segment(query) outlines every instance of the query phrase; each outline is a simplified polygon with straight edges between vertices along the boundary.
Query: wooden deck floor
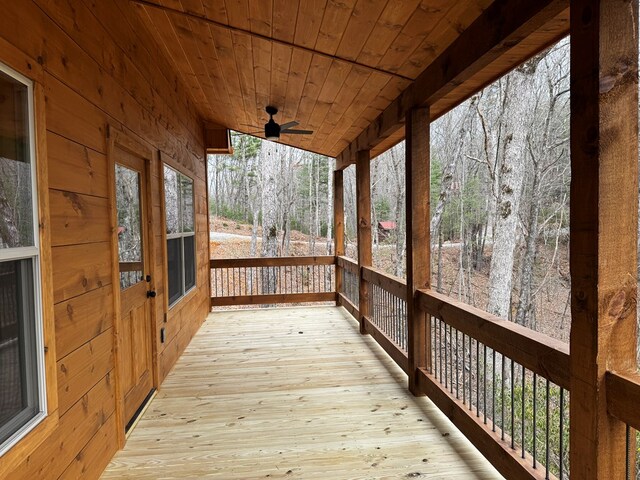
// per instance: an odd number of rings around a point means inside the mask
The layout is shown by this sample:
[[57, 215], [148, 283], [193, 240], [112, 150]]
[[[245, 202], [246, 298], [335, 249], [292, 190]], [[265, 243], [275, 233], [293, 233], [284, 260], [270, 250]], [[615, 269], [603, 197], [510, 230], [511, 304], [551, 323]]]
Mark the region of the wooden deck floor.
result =
[[330, 307], [242, 310], [212, 313], [193, 340], [128, 440], [125, 449], [118, 453], [103, 475], [104, 479], [136, 478], [171, 479], [194, 478], [245, 479], [399, 479], [406, 478], [487, 479], [501, 478], [493, 468], [426, 398], [413, 398], [406, 390], [406, 377], [370, 337], [359, 335], [355, 321], [342, 308]]

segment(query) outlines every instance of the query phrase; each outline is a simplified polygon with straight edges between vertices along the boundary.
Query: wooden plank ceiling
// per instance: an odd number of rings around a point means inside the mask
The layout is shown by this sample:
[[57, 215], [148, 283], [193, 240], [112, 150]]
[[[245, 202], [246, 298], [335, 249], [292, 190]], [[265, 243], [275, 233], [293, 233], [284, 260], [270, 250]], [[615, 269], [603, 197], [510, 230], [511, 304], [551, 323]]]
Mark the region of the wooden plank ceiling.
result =
[[[180, 73], [204, 120], [235, 130], [260, 135], [268, 116], [263, 109], [269, 104], [281, 110], [275, 119], [279, 123], [297, 120], [301, 128], [313, 130], [313, 135], [281, 135], [280, 142], [326, 155], [337, 157], [436, 58], [491, 4], [492, 0], [256, 0], [130, 0], [145, 22], [158, 44]], [[568, 28], [568, 10], [543, 29], [505, 53], [503, 57], [452, 92], [433, 111], [439, 116], [473, 92], [565, 34]], [[373, 154], [379, 153], [403, 138], [402, 128], [374, 148]]]

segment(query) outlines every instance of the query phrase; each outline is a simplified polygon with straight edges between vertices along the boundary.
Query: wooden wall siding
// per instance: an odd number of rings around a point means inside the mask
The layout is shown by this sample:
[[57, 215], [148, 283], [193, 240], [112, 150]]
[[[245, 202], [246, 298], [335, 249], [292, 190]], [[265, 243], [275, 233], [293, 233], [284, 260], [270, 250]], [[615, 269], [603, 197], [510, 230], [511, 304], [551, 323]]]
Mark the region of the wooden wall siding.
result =
[[[281, 142], [334, 157], [343, 151], [441, 54], [492, 4], [492, 0], [468, 0], [453, 2], [442, 0], [357, 0], [308, 2], [297, 0], [223, 0], [219, 1], [169, 0], [131, 0], [160, 48], [181, 76], [201, 115], [208, 120], [245, 133], [260, 131], [267, 118], [264, 107], [271, 103], [280, 109], [279, 119], [284, 122], [293, 119], [316, 132], [311, 136], [283, 136]], [[432, 116], [439, 116], [522, 61], [568, 32], [568, 9], [530, 33], [523, 41], [503, 49], [497, 59], [468, 79], [468, 85], [457, 87], [431, 107]], [[357, 148], [371, 148], [372, 158], [404, 138], [401, 124], [386, 133], [377, 144]]]
[[[46, 95], [46, 133], [41, 140], [46, 143], [47, 156], [37, 160], [48, 164], [50, 228], [57, 370], [58, 427], [18, 465], [0, 462], [0, 478], [24, 479], [97, 478], [118, 447], [115, 410], [114, 292], [111, 277], [109, 198], [107, 175], [107, 129], [119, 129], [157, 152], [162, 151], [170, 163], [194, 179], [196, 200], [197, 278], [198, 288], [166, 313], [162, 245], [163, 218], [161, 186], [161, 158], [156, 152], [152, 167], [152, 221], [155, 246], [156, 286], [157, 351], [160, 377], [164, 378], [201, 324], [209, 310], [206, 178], [202, 123], [187, 91], [167, 59], [157, 54], [156, 44], [127, 0], [62, 2], [54, 0], [28, 0], [4, 3], [0, 19], [0, 47], [6, 41], [43, 70], [38, 79]], [[0, 61], [17, 61], [8, 49], [0, 48]], [[166, 343], [160, 344], [159, 328], [166, 327]]]

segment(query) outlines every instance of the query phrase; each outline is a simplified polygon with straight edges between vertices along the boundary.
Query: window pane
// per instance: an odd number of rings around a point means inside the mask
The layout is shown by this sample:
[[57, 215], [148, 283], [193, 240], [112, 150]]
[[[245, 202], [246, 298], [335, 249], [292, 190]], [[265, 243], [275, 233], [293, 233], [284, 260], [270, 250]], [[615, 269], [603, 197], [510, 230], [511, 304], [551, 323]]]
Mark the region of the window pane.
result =
[[38, 397], [38, 385], [35, 331], [34, 332], [35, 316], [33, 290], [33, 259], [27, 259], [0, 263], [0, 445], [4, 442], [39, 412]]
[[195, 286], [195, 235], [184, 237], [184, 263], [185, 287], [185, 291]]
[[184, 292], [183, 288], [182, 273], [182, 238], [177, 238], [167, 240], [168, 272], [169, 305], [173, 304], [176, 300], [180, 298]]
[[140, 182], [139, 173], [120, 165], [116, 165], [116, 199], [118, 226], [119, 263], [121, 288], [125, 289], [137, 283], [143, 279], [143, 249], [141, 223]]
[[6, 248], [30, 246], [34, 245], [32, 198], [31, 190], [32, 186], [30, 155], [30, 135], [28, 97], [29, 93], [28, 88], [0, 71], [0, 248]]
[[169, 167], [164, 166], [164, 182], [165, 198], [166, 224], [167, 234], [171, 234], [178, 233], [180, 229], [179, 206], [179, 196], [177, 172]]
[[180, 208], [182, 216], [182, 232], [194, 232], [194, 216], [193, 193], [193, 180], [180, 174], [181, 194], [181, 208]]

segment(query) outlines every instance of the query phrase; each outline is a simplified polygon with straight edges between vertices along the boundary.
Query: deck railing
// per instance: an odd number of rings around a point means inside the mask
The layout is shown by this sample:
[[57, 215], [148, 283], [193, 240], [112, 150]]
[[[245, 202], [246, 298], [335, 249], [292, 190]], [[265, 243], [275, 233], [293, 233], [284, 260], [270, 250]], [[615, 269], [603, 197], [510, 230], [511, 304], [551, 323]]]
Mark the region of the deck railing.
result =
[[345, 307], [356, 320], [359, 316], [358, 310], [359, 300], [359, 283], [360, 277], [358, 263], [346, 257], [340, 256], [336, 258], [337, 275], [341, 276], [342, 281], [340, 290], [337, 292], [339, 303]]
[[407, 305], [406, 301], [407, 289], [406, 283], [403, 279], [389, 275], [378, 269], [371, 267], [362, 267], [362, 280], [368, 283], [369, 299], [369, 315], [363, 319], [365, 332], [370, 334], [400, 366], [403, 370], [408, 371], [407, 335]]
[[[568, 478], [569, 408], [569, 356], [567, 344], [464, 304], [432, 290], [422, 290], [417, 293], [418, 306], [428, 315], [428, 365], [420, 371], [420, 388], [501, 471], [511, 473], [510, 478]], [[406, 372], [408, 368], [406, 281], [371, 267], [362, 267], [359, 278], [368, 284], [369, 300], [369, 316], [363, 318], [364, 328]], [[346, 292], [357, 292], [357, 281], [349, 288], [344, 281], [340, 301], [348, 300], [346, 307], [351, 310], [351, 299]], [[347, 259], [340, 259], [338, 264], [355, 277], [357, 265]]]
[[303, 257], [243, 258], [239, 259], [214, 259], [210, 261], [212, 294], [211, 305], [216, 306], [298, 303], [336, 301], [334, 268], [335, 256], [311, 256]]
[[569, 406], [569, 352], [567, 344], [514, 323], [502, 319], [433, 291], [420, 290], [417, 299], [421, 310], [430, 315], [427, 332], [431, 355], [425, 368], [420, 369], [420, 387], [474, 444], [486, 456], [503, 472], [510, 472], [509, 478], [568, 478]]
[[606, 379], [607, 408], [609, 413], [627, 425], [626, 460], [626, 480], [640, 480], [640, 451], [638, 447], [640, 439], [640, 388], [640, 373], [629, 375], [624, 375], [612, 372], [607, 372]]
[[[498, 469], [509, 478], [552, 479], [569, 479], [569, 349], [567, 344], [514, 323], [505, 320], [431, 290], [417, 290], [415, 298], [416, 306], [426, 314], [427, 362], [418, 372], [418, 389], [430, 398]], [[211, 261], [213, 306], [335, 301], [344, 306], [355, 318], [359, 319], [359, 282], [367, 282], [368, 314], [362, 318], [362, 331], [371, 335], [405, 372], [409, 371], [408, 357], [407, 292], [406, 281], [371, 267], [358, 267], [357, 263], [345, 257], [313, 257], [252, 258]], [[606, 385], [609, 413], [627, 424], [627, 480], [640, 480], [638, 468], [640, 461], [636, 438], [640, 429], [640, 375], [622, 375], [608, 371]]]

